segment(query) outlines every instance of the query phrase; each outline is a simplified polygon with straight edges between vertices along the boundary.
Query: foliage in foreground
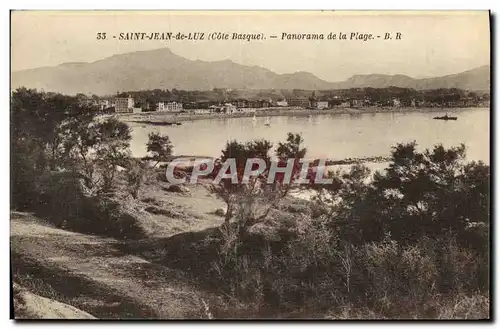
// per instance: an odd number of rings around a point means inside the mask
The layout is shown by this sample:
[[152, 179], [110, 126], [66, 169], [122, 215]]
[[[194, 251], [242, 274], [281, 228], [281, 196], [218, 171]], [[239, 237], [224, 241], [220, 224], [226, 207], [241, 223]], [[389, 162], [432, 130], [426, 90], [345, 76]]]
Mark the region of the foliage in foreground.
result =
[[[81, 104], [75, 97], [39, 92], [29, 89], [21, 88], [14, 92], [11, 99], [12, 151], [11, 155], [12, 163], [12, 208], [23, 209], [37, 212], [59, 226], [78, 231], [124, 238], [141, 237], [144, 233], [137, 224], [139, 217], [145, 215], [134, 209], [132, 203], [124, 201], [130, 196], [138, 200], [141, 187], [147, 178], [145, 164], [131, 157], [129, 147], [132, 134], [128, 125], [114, 118], [102, 119], [97, 117], [94, 109]], [[161, 156], [168, 151], [161, 143], [168, 142], [168, 136], [154, 136], [149, 144], [159, 145], [151, 150]]]
[[[415, 318], [488, 318], [489, 266], [489, 222], [490, 168], [482, 163], [466, 163], [464, 146], [447, 149], [441, 146], [418, 153], [415, 143], [396, 145], [388, 169], [371, 177], [367, 168], [354, 165], [349, 173], [333, 173], [334, 183], [328, 186], [313, 186], [317, 191], [316, 200], [305, 206], [293, 200], [294, 205], [285, 205], [291, 186], [272, 184], [233, 185], [223, 181], [212, 190], [227, 203], [226, 220], [215, 240], [208, 241], [216, 251], [205, 259], [211, 265], [202, 268], [199, 280], [221, 290], [228, 298], [228, 305], [252, 305], [254, 315], [268, 308], [284, 314], [320, 314], [335, 318]], [[141, 238], [144, 233], [137, 225], [137, 218], [146, 215], [129, 206], [116, 195], [123, 191], [137, 200], [147, 174], [144, 164], [129, 157], [129, 127], [116, 120], [97, 121], [91, 109], [82, 107], [71, 97], [21, 89], [13, 93], [11, 104], [12, 128], [12, 208], [41, 211], [61, 226], [76, 230], [123, 238]], [[266, 141], [255, 141], [243, 145], [235, 141], [227, 145], [221, 158], [236, 157], [238, 163], [257, 156], [269, 162], [272, 145]], [[300, 160], [306, 153], [300, 135], [290, 134], [286, 142], [278, 145], [276, 157]], [[172, 146], [167, 136], [151, 135], [148, 149], [157, 161], [163, 161], [172, 153]], [[120, 192], [118, 179], [124, 179], [127, 188]]]
[[[208, 273], [212, 285], [222, 288], [230, 299], [250, 303], [258, 311], [269, 307], [284, 312], [321, 312], [347, 316], [369, 318], [487, 318], [489, 314], [488, 300], [489, 282], [489, 167], [480, 162], [466, 163], [464, 146], [446, 149], [439, 145], [435, 149], [418, 152], [414, 143], [396, 145], [388, 169], [369, 178], [370, 173], [366, 167], [353, 166], [349, 173], [333, 173], [335, 184], [317, 187], [317, 197], [309, 210], [300, 210], [294, 221], [263, 221], [242, 231], [239, 222], [248, 216], [236, 213], [232, 219], [235, 224], [222, 226], [217, 242], [217, 254]], [[365, 310], [355, 315], [355, 310]]]

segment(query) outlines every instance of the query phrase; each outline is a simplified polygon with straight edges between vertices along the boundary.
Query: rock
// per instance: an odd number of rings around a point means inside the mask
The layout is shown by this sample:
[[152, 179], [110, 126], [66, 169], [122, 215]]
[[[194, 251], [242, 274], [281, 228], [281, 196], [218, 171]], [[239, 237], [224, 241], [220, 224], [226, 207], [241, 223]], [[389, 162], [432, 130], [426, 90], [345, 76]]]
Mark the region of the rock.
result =
[[159, 215], [163, 215], [174, 218], [184, 218], [188, 217], [184, 214], [180, 212], [170, 209], [163, 208], [156, 206], [152, 205], [145, 208], [145, 212], [146, 211], [152, 214]]
[[121, 166], [117, 165], [116, 168], [117, 171], [120, 172], [126, 171], [127, 169]]
[[293, 203], [288, 205], [287, 205], [285, 210], [290, 213], [295, 214], [301, 214], [299, 213], [306, 214], [311, 214], [311, 210], [309, 206], [305, 204], [297, 203]]
[[217, 216], [224, 217], [226, 213], [224, 209], [220, 208], [218, 208], [212, 213]]
[[190, 189], [182, 185], [170, 185], [169, 187], [165, 189], [165, 190], [169, 192], [180, 193], [190, 193]]
[[34, 294], [22, 288], [16, 287], [16, 293], [15, 314], [16, 318], [39, 319], [96, 319], [94, 316], [84, 311], [70, 305]]
[[266, 241], [280, 241], [281, 239], [279, 232], [277, 227], [267, 225], [263, 223], [257, 223], [249, 228], [247, 232], [251, 235], [263, 237]]

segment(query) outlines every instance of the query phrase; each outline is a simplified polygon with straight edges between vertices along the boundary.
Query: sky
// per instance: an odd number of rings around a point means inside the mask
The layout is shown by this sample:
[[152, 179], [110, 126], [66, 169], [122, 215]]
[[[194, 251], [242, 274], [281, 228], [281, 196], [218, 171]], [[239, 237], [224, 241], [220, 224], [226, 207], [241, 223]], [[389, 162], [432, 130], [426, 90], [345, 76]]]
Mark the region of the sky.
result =
[[[15, 71], [46, 66], [53, 66], [68, 62], [91, 62], [117, 54], [168, 47], [176, 54], [189, 59], [207, 61], [231, 60], [237, 63], [252, 66], [257, 65], [281, 74], [302, 71], [309, 72], [327, 81], [340, 81], [357, 74], [402, 74], [417, 78], [446, 75], [460, 72], [490, 63], [489, 13], [485, 11], [404, 12], [336, 11], [318, 11], [302, 12], [298, 11], [266, 12], [251, 11], [243, 12], [217, 11], [210, 12], [198, 11], [192, 12], [172, 11], [13, 11], [11, 15], [11, 69]], [[205, 37], [203, 41], [177, 40], [166, 41], [150, 40], [119, 40], [119, 34], [133, 32], [171, 32], [175, 33], [203, 32]], [[205, 40], [212, 32], [230, 33], [261, 33], [267, 39], [254, 41], [228, 40]], [[326, 40], [328, 33], [336, 34], [345, 33], [349, 39], [351, 33], [373, 34], [374, 40]], [[281, 40], [282, 33], [296, 34], [309, 33], [324, 34], [325, 40]], [[97, 40], [97, 33], [106, 33], [106, 40]], [[391, 33], [393, 40], [384, 40], [385, 33]], [[397, 32], [401, 33], [401, 40], [394, 39]], [[271, 39], [270, 35], [276, 35], [277, 39]]]

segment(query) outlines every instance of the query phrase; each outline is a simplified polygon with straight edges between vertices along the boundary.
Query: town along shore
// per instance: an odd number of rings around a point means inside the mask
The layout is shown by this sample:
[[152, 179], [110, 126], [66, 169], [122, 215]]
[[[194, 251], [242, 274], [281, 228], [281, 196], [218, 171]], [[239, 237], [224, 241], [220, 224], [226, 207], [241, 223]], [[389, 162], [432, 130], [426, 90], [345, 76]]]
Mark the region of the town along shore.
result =
[[463, 109], [461, 108], [421, 107], [371, 107], [349, 108], [308, 109], [297, 107], [270, 107], [272, 108], [252, 109], [242, 109], [233, 113], [228, 114], [224, 113], [208, 113], [180, 112], [176, 113], [170, 112], [148, 112], [123, 114], [117, 115], [122, 121], [133, 123], [144, 124], [170, 125], [186, 121], [226, 118], [257, 117], [286, 116], [305, 117], [309, 116], [326, 115], [349, 114], [354, 115], [368, 113], [393, 113], [416, 112], [452, 112]]

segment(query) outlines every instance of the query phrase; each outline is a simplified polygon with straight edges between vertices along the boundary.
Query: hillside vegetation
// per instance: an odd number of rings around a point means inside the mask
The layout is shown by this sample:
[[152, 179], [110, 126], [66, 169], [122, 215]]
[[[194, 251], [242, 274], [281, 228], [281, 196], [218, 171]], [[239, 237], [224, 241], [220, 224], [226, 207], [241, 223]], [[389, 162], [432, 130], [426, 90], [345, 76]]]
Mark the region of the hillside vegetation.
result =
[[[12, 94], [12, 220], [11, 242], [14, 282], [25, 291], [78, 308], [97, 318], [223, 318], [436, 319], [486, 319], [490, 317], [489, 293], [490, 289], [490, 167], [482, 162], [468, 162], [464, 145], [446, 148], [440, 145], [418, 152], [415, 143], [394, 144], [386, 171], [371, 173], [365, 166], [353, 165], [349, 171], [326, 173], [332, 182], [326, 185], [311, 183], [300, 187], [316, 193], [312, 201], [298, 200], [290, 195], [300, 174], [300, 159], [308, 155], [302, 135], [289, 133], [274, 149], [269, 141], [259, 140], [243, 143], [233, 140], [224, 145], [212, 172], [199, 178], [196, 185], [173, 185], [166, 180], [163, 164], [167, 162], [175, 149], [167, 135], [151, 134], [145, 147], [150, 154], [149, 161], [131, 158], [129, 150], [130, 127], [115, 119], [96, 120], [92, 110], [83, 106], [73, 97], [20, 89]], [[241, 180], [247, 158], [259, 158], [268, 164], [274, 156], [283, 164], [293, 159], [292, 184], [285, 184], [281, 174], [268, 184], [269, 169], [247, 183]], [[211, 179], [223, 170], [222, 163], [229, 158], [236, 159], [236, 184], [228, 177], [214, 184]], [[191, 178], [190, 167], [174, 172], [177, 177]], [[18, 306], [18, 317], [26, 316]], [[46, 312], [44, 316], [55, 317], [54, 313]]]

